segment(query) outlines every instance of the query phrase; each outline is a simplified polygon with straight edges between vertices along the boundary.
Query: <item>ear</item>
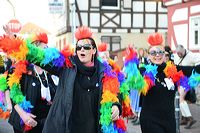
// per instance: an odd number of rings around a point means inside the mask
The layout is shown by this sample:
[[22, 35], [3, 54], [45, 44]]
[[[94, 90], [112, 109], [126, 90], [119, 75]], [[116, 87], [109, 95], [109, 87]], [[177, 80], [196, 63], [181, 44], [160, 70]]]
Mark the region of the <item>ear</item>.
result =
[[93, 56], [97, 51], [96, 48], [94, 48], [93, 52]]

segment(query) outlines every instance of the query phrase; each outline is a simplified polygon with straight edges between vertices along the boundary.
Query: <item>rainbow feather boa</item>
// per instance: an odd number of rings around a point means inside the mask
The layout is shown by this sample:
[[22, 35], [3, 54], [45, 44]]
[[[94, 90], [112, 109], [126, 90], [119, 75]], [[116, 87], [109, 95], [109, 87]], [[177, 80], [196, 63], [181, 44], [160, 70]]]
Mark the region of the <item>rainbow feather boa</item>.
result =
[[8, 111], [7, 110], [7, 109], [4, 102], [5, 94], [4, 93], [7, 88], [6, 79], [7, 75], [6, 77], [6, 74], [2, 74], [1, 76], [0, 74], [0, 87], [1, 85], [0, 90], [0, 118], [6, 119], [10, 116], [10, 112]]
[[[22, 74], [27, 72], [26, 69], [26, 67], [28, 63], [25, 61], [20, 61], [13, 65], [14, 69], [15, 68], [13, 73], [11, 74], [9, 74], [8, 78], [6, 81], [6, 77], [0, 77], [0, 84], [3, 84], [4, 86], [8, 86], [10, 90], [10, 97], [14, 103], [19, 105], [24, 111], [29, 113], [33, 107], [30, 102], [31, 101], [27, 101], [25, 95], [24, 97], [21, 91], [21, 87], [20, 82], [22, 75]], [[25, 130], [27, 131], [28, 130], [32, 128], [27, 125], [25, 125], [24, 124], [22, 120], [21, 121], [21, 125], [24, 125], [24, 129]]]
[[[15, 58], [17, 60], [27, 60], [30, 62], [39, 64], [42, 66], [47, 64], [55, 67], [59, 69], [59, 68], [66, 67], [72, 67], [72, 63], [70, 61], [68, 57], [72, 56], [73, 52], [68, 48], [60, 52], [57, 49], [53, 48], [41, 49], [31, 44], [32, 41], [28, 39], [26, 40], [22, 40], [24, 39], [17, 38], [13, 40], [6, 36], [0, 38], [0, 46], [3, 50], [5, 52], [11, 57]], [[103, 85], [103, 91], [101, 103], [100, 114], [100, 124], [102, 125], [102, 129], [104, 133], [123, 133], [126, 131], [126, 127], [123, 120], [121, 118], [118, 120], [114, 122], [112, 122], [111, 117], [111, 111], [113, 103], [118, 102], [119, 102], [117, 96], [119, 92], [119, 85], [118, 79], [116, 75], [112, 70], [108, 63], [104, 62], [100, 59], [99, 59], [104, 65], [106, 68], [104, 72]], [[23, 65], [24, 61], [22, 61], [23, 63], [17, 64], [22, 66], [16, 66], [16, 68], [14, 72], [10, 77], [8, 81], [8, 85], [10, 86], [11, 90], [11, 97], [14, 102], [18, 104], [27, 112], [29, 112], [32, 107], [32, 106], [29, 101], [26, 101], [26, 99], [22, 94], [20, 91], [20, 86], [19, 82], [22, 74], [23, 73], [25, 72], [25, 66]], [[23, 71], [18, 70], [17, 68], [19, 68]]]
[[[125, 63], [125, 71], [127, 74], [127, 80], [126, 82], [130, 89], [131, 88], [136, 89], [141, 93], [144, 95], [146, 95], [151, 88], [155, 85], [155, 77], [158, 72], [157, 69], [158, 66], [149, 64], [150, 65], [144, 65], [144, 66], [146, 70], [144, 73], [144, 76], [142, 76], [138, 69], [138, 61], [137, 54], [133, 49], [129, 48], [130, 53], [128, 57], [126, 58]], [[190, 78], [185, 77], [182, 71], [178, 71], [176, 67], [173, 63], [169, 61], [169, 62], [166, 63], [166, 66], [164, 70], [163, 70], [167, 78], [171, 78], [173, 82], [179, 86], [181, 86], [187, 91], [193, 86], [195, 86], [200, 83], [200, 75], [196, 73], [193, 73]]]
[[118, 78], [118, 80], [120, 83], [120, 93], [122, 96], [122, 116], [125, 117], [129, 117], [133, 116], [133, 112], [131, 108], [130, 101], [131, 101], [129, 95], [130, 89], [126, 83], [125, 80], [125, 76], [120, 69], [120, 67], [113, 61], [115, 60], [109, 59], [108, 62], [110, 66], [111, 66], [113, 71], [115, 72]]
[[143, 76], [141, 75], [139, 70], [138, 69], [139, 60], [138, 60], [136, 51], [135, 51], [131, 48], [129, 48], [129, 52], [128, 56], [125, 59], [125, 65], [124, 63], [125, 70], [124, 68], [126, 75], [127, 73], [127, 78], [125, 82], [125, 83], [129, 88], [139, 90], [144, 87], [144, 83], [145, 84]]
[[200, 74], [196, 73], [198, 72], [193, 71], [191, 76], [189, 78], [188, 84], [193, 88], [197, 87], [199, 85], [200, 81]]

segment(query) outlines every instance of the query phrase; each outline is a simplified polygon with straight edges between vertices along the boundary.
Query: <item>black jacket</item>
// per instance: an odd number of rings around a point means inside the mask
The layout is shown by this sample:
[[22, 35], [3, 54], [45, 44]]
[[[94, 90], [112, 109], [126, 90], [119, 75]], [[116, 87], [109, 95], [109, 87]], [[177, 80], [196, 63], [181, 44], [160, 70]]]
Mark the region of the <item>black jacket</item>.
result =
[[[42, 104], [37, 102], [40, 101], [41, 97], [41, 89], [39, 80], [34, 76], [32, 75], [24, 74], [23, 73], [22, 78], [20, 81], [21, 86], [21, 90], [24, 96], [26, 96], [26, 100], [30, 101], [34, 108], [32, 110], [31, 108], [31, 113], [35, 115], [37, 115], [36, 120], [38, 123], [38, 125], [42, 127], [44, 124], [45, 119], [48, 113], [50, 106], [45, 106], [44, 108], [43, 104], [41, 105]], [[20, 123], [20, 117], [14, 107], [15, 105], [13, 102], [13, 109], [9, 119], [9, 123], [16, 129], [22, 132], [23, 131], [22, 126]], [[48, 73], [47, 75], [49, 83], [48, 86], [49, 86], [52, 99], [53, 99], [56, 90], [56, 86], [53, 81], [50, 75]], [[38, 106], [42, 106], [39, 110]], [[41, 109], [42, 107], [42, 110]], [[42, 115], [41, 113], [42, 112]]]
[[[44, 126], [43, 133], [70, 133], [69, 127], [70, 127], [69, 123], [70, 125], [69, 119], [71, 114], [73, 99], [73, 92], [75, 79], [77, 72], [77, 67], [75, 64], [74, 67], [70, 68], [63, 68], [59, 73], [59, 84], [54, 98], [53, 103], [51, 107]], [[98, 70], [100, 87], [99, 96], [100, 96], [98, 106], [100, 109], [100, 104], [102, 92], [102, 79], [104, 75], [105, 66], [101, 63], [99, 63], [99, 72]], [[98, 111], [98, 122], [99, 120], [100, 114]], [[100, 133], [100, 127], [99, 125], [99, 130], [98, 130]]]

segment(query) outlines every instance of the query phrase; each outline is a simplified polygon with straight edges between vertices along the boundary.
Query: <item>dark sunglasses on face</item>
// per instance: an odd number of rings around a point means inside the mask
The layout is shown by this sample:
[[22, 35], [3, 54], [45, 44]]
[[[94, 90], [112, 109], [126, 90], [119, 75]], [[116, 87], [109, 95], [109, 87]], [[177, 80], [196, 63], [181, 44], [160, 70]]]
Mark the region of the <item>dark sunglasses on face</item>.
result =
[[169, 57], [169, 54], [165, 54], [165, 56]]
[[76, 47], [77, 52], [78, 51], [82, 49], [83, 48], [85, 50], [89, 50], [93, 47], [91, 47], [92, 45], [91, 44], [87, 44], [81, 45], [78, 44]]
[[151, 51], [148, 53], [152, 56], [156, 56], [157, 54], [161, 56], [164, 55], [165, 52], [161, 50], [159, 51]]

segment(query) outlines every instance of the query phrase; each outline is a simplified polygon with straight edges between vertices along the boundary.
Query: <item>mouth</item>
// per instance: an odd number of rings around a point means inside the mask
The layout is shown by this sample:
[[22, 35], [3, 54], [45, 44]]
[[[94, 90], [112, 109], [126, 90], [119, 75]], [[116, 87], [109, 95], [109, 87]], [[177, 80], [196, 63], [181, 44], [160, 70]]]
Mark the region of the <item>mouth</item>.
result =
[[85, 54], [79, 54], [83, 57], [85, 57]]
[[163, 59], [161, 58], [154, 58], [155, 61], [161, 61]]

